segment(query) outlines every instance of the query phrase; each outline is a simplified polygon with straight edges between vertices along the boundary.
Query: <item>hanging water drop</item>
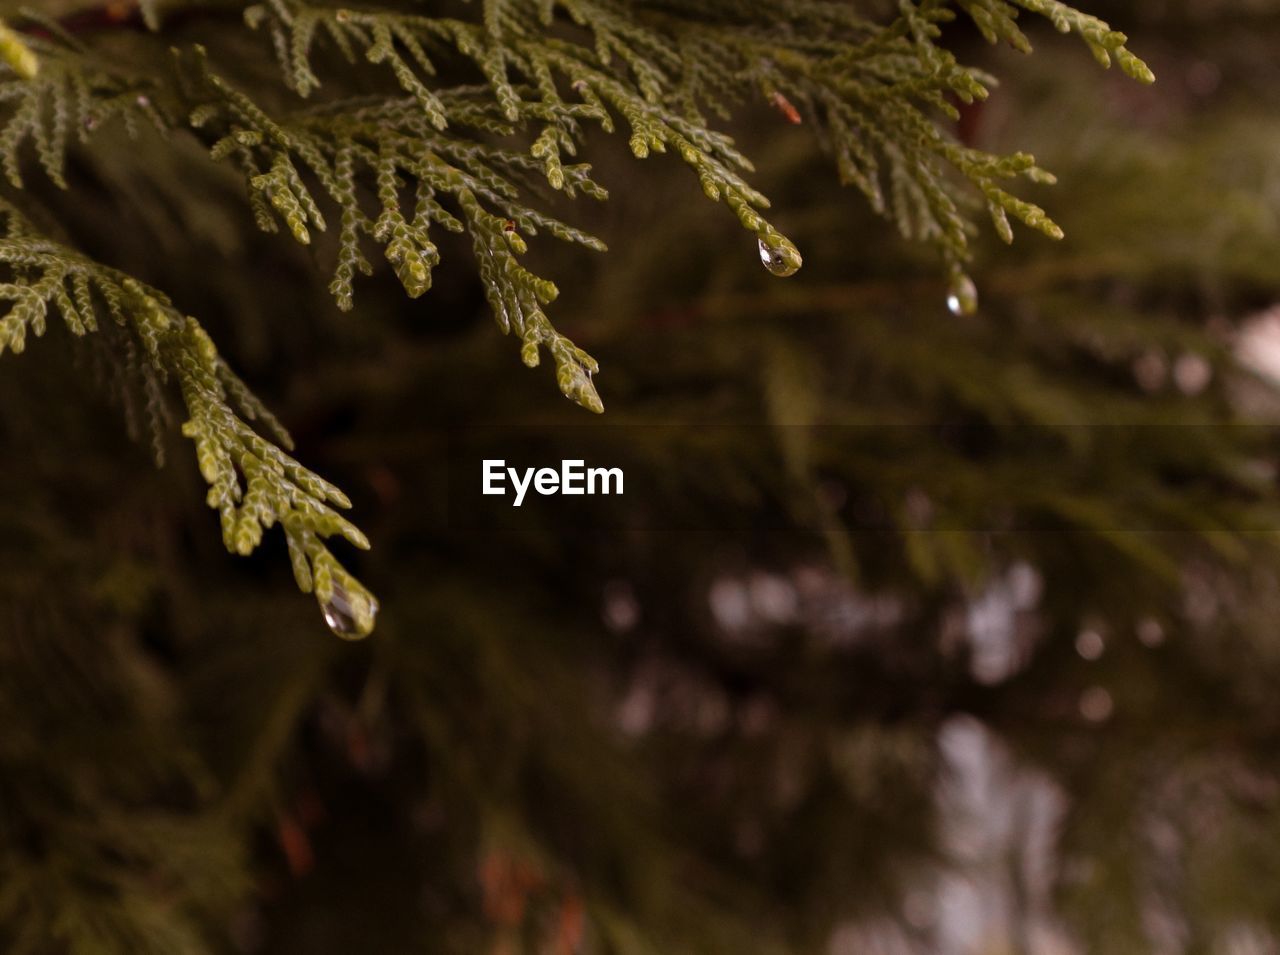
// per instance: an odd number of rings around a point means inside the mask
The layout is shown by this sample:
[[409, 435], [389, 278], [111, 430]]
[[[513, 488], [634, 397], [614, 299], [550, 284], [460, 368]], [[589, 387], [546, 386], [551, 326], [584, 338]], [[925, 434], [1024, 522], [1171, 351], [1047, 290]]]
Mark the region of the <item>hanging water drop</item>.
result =
[[978, 292], [975, 284], [969, 276], [963, 273], [954, 273], [948, 291], [946, 300], [948, 309], [955, 316], [970, 316], [976, 312], [978, 304]]
[[323, 616], [330, 629], [339, 637], [351, 640], [360, 639], [366, 636], [372, 631], [375, 618], [379, 608], [378, 602], [369, 595], [358, 593], [350, 593], [335, 581], [329, 600], [321, 605]]
[[758, 248], [761, 261], [765, 268], [775, 276], [786, 277], [794, 274], [802, 266], [802, 259], [797, 249], [787, 239], [779, 237], [770, 245], [763, 236], [758, 239]]

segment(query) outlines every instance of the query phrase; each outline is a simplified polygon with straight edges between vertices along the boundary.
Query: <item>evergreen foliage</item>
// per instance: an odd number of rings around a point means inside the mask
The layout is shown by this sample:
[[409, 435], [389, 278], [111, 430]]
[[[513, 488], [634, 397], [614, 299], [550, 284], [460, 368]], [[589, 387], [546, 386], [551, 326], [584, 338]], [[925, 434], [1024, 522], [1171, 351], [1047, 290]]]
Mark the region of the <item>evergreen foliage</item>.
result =
[[[1280, 827], [1276, 741], [1275, 386], [1239, 361], [1240, 330], [1280, 289], [1274, 171], [1280, 128], [1270, 101], [1277, 6], [1201, 3], [1097, 11], [1135, 20], [1163, 80], [1150, 89], [1095, 70], [1045, 28], [1063, 25], [1143, 79], [1117, 34], [1057, 4], [947, 3], [558, 3], [460, 3], [264, 5], [244, 24], [240, 4], [147, 3], [143, 24], [69, 6], [55, 23], [7, 11], [5, 102], [8, 188], [0, 247], [7, 314], [0, 398], [0, 861], [0, 951], [22, 953], [721, 953], [1266, 951], [1280, 935], [1270, 848]], [[531, 508], [511, 528], [449, 527], [439, 507], [449, 442], [467, 425], [656, 476], [619, 526], [591, 527]], [[373, 641], [324, 640], [311, 609], [284, 597], [286, 547], [341, 633], [367, 631], [377, 604], [322, 548], [324, 538], [365, 539], [337, 513], [346, 497], [306, 468], [233, 365], [289, 424], [308, 463], [346, 487], [377, 546], [351, 563], [386, 598]], [[962, 222], [1043, 216], [1000, 191], [1014, 176], [1043, 178], [1017, 150], [1031, 143], [1063, 177], [1051, 205], [1066, 239], [995, 250]], [[492, 346], [491, 314], [519, 337], [526, 359], [549, 348], [565, 393], [590, 406], [593, 362], [550, 326], [548, 274], [561, 280], [555, 322], [609, 368], [610, 412], [596, 428]], [[716, 203], [691, 203], [688, 171], [615, 155], [597, 131], [614, 122], [653, 154], [663, 142], [748, 225], [742, 245]], [[102, 390], [173, 460], [170, 400], [200, 465], [157, 470], [124, 446]], [[942, 910], [958, 898], [999, 916], [982, 937], [956, 937]], [[991, 740], [988, 777], [957, 757], [974, 738]], [[203, 492], [223, 516], [231, 562], [195, 501]], [[981, 107], [991, 73], [1020, 79]], [[871, 202], [834, 189], [831, 161]], [[925, 243], [896, 243], [879, 212]]]
[[[390, 7], [352, 8], [273, 0], [244, 8], [244, 23], [270, 39], [288, 89], [316, 106], [262, 105], [221, 72], [201, 43], [176, 45], [176, 84], [164, 69], [122, 71], [53, 19], [30, 14], [26, 37], [0, 22], [0, 54], [9, 74], [0, 81], [0, 160], [11, 184], [21, 190], [24, 146], [30, 141], [46, 175], [62, 189], [67, 146], [118, 115], [132, 128], [142, 115], [169, 133], [183, 127], [208, 141], [211, 159], [233, 161], [242, 172], [257, 227], [274, 233], [278, 220], [304, 246], [328, 226], [317, 191], [340, 221], [331, 291], [342, 310], [352, 309], [354, 275], [373, 271], [361, 245], [376, 242], [411, 298], [427, 292], [440, 257], [432, 228], [469, 234], [488, 302], [502, 332], [519, 336], [523, 363], [537, 367], [543, 349], [553, 357], [560, 391], [589, 411], [604, 411], [592, 380], [599, 363], [554, 327], [544, 310], [559, 294], [555, 284], [523, 267], [518, 258], [538, 231], [602, 251], [601, 241], [536, 209], [535, 175], [566, 196], [607, 197], [588, 164], [567, 162], [584, 143], [584, 123], [612, 132], [618, 117], [627, 124], [631, 152], [639, 159], [671, 149], [695, 172], [706, 196], [724, 203], [757, 239], [763, 263], [778, 276], [796, 272], [801, 254], [762, 214], [769, 200], [745, 179], [752, 164], [705, 115], [725, 116], [748, 95], [763, 96], [793, 122], [809, 122], [835, 156], [843, 181], [858, 185], [876, 211], [891, 215], [904, 235], [936, 243], [951, 271], [957, 310], [972, 311], [976, 295], [963, 269], [973, 228], [949, 169], [980, 191], [1001, 239], [1012, 241], [1009, 215], [1055, 239], [1062, 230], [1039, 208], [998, 184], [1013, 177], [1052, 181], [1026, 152], [998, 157], [957, 143], [939, 125], [962, 103], [986, 98], [992, 79], [960, 62], [936, 41], [959, 7], [988, 40], [1031, 50], [1016, 20], [1019, 8], [1048, 18], [1059, 31], [1078, 33], [1104, 67], [1114, 59], [1128, 75], [1149, 83], [1153, 74], [1105, 23], [1054, 0], [967, 0], [961, 3], [903, 0], [896, 15], [883, 21], [852, 5], [816, 2], [769, 3], [486, 0], [457, 17]], [[71, 253], [17, 233], [15, 268], [0, 346], [21, 352], [28, 329], [39, 336], [51, 300], [75, 333], [97, 328], [90, 288], [105, 298], [117, 323], [130, 325], [148, 360], [145, 385], [153, 415], [160, 398], [155, 376], [177, 378], [190, 416], [187, 425], [230, 551], [248, 554], [277, 519], [285, 530], [297, 580], [351, 636], [370, 632], [378, 604], [320, 543], [334, 533], [367, 547], [363, 534], [328, 507], [346, 497], [278, 450], [290, 444], [192, 320], [174, 315], [162, 296], [123, 277], [106, 278]], [[360, 62], [387, 70], [402, 93], [357, 93]], [[183, 5], [146, 5], [142, 12], [159, 45]], [[228, 391], [247, 420], [261, 419], [277, 444], [251, 430], [225, 403]], [[27, 265], [44, 269], [29, 281]]]

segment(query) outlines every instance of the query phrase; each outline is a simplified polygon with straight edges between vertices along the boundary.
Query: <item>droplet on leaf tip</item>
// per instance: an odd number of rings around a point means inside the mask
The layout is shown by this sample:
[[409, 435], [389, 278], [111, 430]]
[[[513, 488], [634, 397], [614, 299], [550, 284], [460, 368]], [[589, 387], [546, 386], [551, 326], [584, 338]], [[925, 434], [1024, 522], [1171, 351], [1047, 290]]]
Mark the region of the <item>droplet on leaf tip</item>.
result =
[[972, 279], [967, 275], [962, 273], [956, 273], [952, 278], [946, 298], [947, 308], [954, 316], [967, 316], [972, 315], [976, 312], [978, 304], [978, 294], [976, 286]]
[[758, 241], [760, 259], [765, 268], [773, 275], [781, 277], [786, 277], [794, 274], [800, 268], [801, 262], [799, 253], [792, 249], [790, 254], [785, 246], [770, 246], [762, 236]]
[[375, 618], [379, 608], [378, 603], [375, 599], [361, 594], [351, 595], [340, 585], [335, 583], [329, 600], [321, 605], [322, 612], [327, 625], [339, 637], [350, 640], [360, 639], [366, 636], [372, 631]]

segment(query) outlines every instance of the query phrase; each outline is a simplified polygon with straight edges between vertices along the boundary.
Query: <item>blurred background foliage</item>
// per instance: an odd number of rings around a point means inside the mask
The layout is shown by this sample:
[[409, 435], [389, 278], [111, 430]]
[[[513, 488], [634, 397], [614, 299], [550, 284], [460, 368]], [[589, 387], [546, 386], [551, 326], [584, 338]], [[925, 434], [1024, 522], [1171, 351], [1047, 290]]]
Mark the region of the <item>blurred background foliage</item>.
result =
[[[947, 42], [1005, 79], [989, 103], [963, 112], [958, 135], [985, 150], [1029, 149], [1061, 182], [1036, 194], [1068, 236], [978, 251], [978, 313], [952, 317], [935, 262], [866, 211], [805, 134], [762, 101], [734, 126], [806, 268], [784, 284], [761, 270], [752, 238], [701, 201], [675, 159], [635, 162], [604, 136], [592, 158], [612, 200], [571, 213], [609, 242], [610, 254], [536, 246], [561, 278], [560, 327], [602, 361], [611, 411], [592, 425], [495, 342], [482, 288], [468, 268], [441, 268], [429, 296], [410, 302], [388, 274], [367, 281], [357, 313], [338, 313], [310, 253], [249, 230], [235, 178], [177, 140], [145, 154], [119, 130], [73, 160], [71, 194], [40, 194], [83, 250], [162, 289], [204, 322], [230, 362], [291, 428], [308, 464], [349, 491], [374, 550], [344, 555], [384, 602], [377, 635], [360, 645], [336, 642], [293, 588], [279, 540], [247, 559], [229, 559], [202, 503], [203, 483], [185, 452], [154, 468], [145, 431], [126, 441], [135, 399], [98, 346], [55, 329], [0, 374], [0, 948], [11, 953], [771, 953], [1002, 955], [1006, 953], [1274, 953], [1280, 943], [1280, 696], [1277, 458], [1280, 249], [1280, 5], [1267, 2], [1096, 2], [1087, 6], [1129, 32], [1160, 80], [1150, 89], [1086, 67], [1073, 43], [1037, 29], [1034, 57], [991, 49], [959, 27]], [[625, 523], [591, 525], [533, 506], [495, 530], [460, 520], [439, 493], [454, 439], [471, 431], [608, 457], [646, 492], [626, 500]]]

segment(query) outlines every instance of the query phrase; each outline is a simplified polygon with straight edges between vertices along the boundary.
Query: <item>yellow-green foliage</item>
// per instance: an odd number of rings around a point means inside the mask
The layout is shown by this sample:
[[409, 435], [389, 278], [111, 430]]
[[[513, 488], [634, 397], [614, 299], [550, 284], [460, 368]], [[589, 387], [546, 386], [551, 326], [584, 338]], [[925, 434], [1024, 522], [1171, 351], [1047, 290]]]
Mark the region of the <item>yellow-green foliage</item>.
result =
[[[385, 9], [350, 9], [295, 0], [275, 0], [248, 8], [246, 22], [270, 34], [288, 86], [304, 98], [326, 87], [315, 61], [327, 45], [354, 67], [361, 59], [389, 70], [407, 97], [369, 127], [366, 105], [336, 103], [308, 117], [312, 156], [352, 135], [352, 114], [366, 115], [356, 135], [386, 136], [393, 123], [397, 143], [436, 166], [442, 153], [463, 178], [496, 171], [487, 185], [508, 205], [507, 214], [524, 226], [532, 226], [530, 210], [510, 207], [519, 194], [512, 180], [533, 161], [553, 189], [602, 197], [604, 191], [585, 177], [588, 166], [566, 167], [561, 158], [578, 154], [585, 119], [612, 133], [615, 115], [627, 122], [631, 152], [640, 159], [672, 149], [694, 171], [706, 196], [725, 203], [762, 244], [762, 259], [774, 274], [791, 275], [801, 266], [800, 251], [760, 213], [770, 202], [743, 178], [753, 167], [728, 138], [708, 127], [705, 111], [728, 117], [731, 107], [755, 96], [814, 126], [834, 153], [843, 180], [860, 188], [876, 210], [892, 217], [903, 235], [934, 243], [954, 273], [969, 258], [970, 221], [947, 169], [958, 172], [981, 193], [1000, 238], [1013, 241], [1009, 215], [1056, 240], [1063, 232], [1039, 206], [1014, 196], [998, 183], [1018, 176], [1049, 183], [1053, 178], [1023, 152], [1001, 158], [957, 144], [937, 120], [959, 116], [951, 99], [969, 102], [987, 97], [992, 80], [937, 45], [940, 24], [956, 17], [952, 2], [901, 0], [897, 17], [885, 23], [868, 19], [856, 4], [796, 2], [750, 4], [720, 0], [636, 4], [603, 0], [485, 0], [478, 22]], [[1017, 25], [1018, 6], [1051, 19], [1057, 30], [1079, 34], [1104, 66], [1114, 57], [1129, 75], [1148, 83], [1154, 76], [1125, 46], [1127, 38], [1098, 19], [1051, 0], [965, 0], [958, 4], [987, 38], [1030, 51], [1030, 43]], [[485, 276], [498, 324], [531, 342], [526, 312], [550, 329], [529, 285], [523, 303], [513, 291], [529, 280], [508, 284], [491, 268]], [[437, 57], [469, 60], [484, 85], [459, 98], [435, 81]], [[361, 218], [355, 212], [345, 229], [334, 292], [347, 308]], [[592, 411], [601, 407], [575, 358], [566, 365], [555, 348], [562, 389]], [[475, 142], [477, 130], [504, 137], [525, 135], [527, 154]], [[300, 212], [285, 198], [291, 232], [308, 241]], [[414, 245], [402, 235], [393, 260], [401, 274]], [[473, 236], [507, 259], [501, 235], [478, 236], [471, 220]], [[410, 177], [440, 189], [423, 169], [400, 166]], [[379, 177], [384, 216], [396, 193]], [[412, 293], [423, 285], [417, 277], [405, 286]]]
[[[35, 233], [30, 224], [11, 206], [3, 202], [4, 238], [0, 240], [0, 260], [10, 277], [0, 285], [0, 298], [13, 304], [0, 323], [0, 351], [23, 352], [29, 334], [43, 336], [50, 311], [60, 315], [73, 335], [96, 332], [106, 320], [124, 332], [128, 344], [141, 346], [142, 366], [136, 370], [152, 382], [177, 381], [188, 416], [181, 432], [194, 442], [200, 471], [209, 486], [206, 503], [220, 513], [224, 543], [230, 551], [247, 556], [260, 544], [264, 530], [278, 522], [286, 535], [299, 587], [306, 593], [314, 589], [322, 607], [331, 603], [335, 587], [340, 587], [356, 610], [355, 636], [370, 633], [377, 602], [333, 558], [322, 541], [336, 534], [360, 548], [368, 548], [366, 536], [333, 509], [350, 507], [349, 499], [336, 487], [309, 471], [280, 448], [293, 448], [289, 434], [225, 363], [197, 319], [180, 314], [158, 291]], [[267, 440], [249, 424], [258, 421], [274, 440]], [[148, 397], [158, 404], [162, 400], [159, 390], [148, 388]]]
[[[428, 292], [441, 257], [433, 229], [469, 234], [488, 303], [502, 331], [520, 338], [522, 362], [535, 367], [544, 349], [553, 357], [560, 391], [590, 412], [604, 411], [593, 381], [598, 362], [555, 329], [546, 310], [559, 294], [555, 283], [526, 269], [518, 258], [540, 232], [602, 252], [604, 243], [541, 210], [547, 190], [604, 200], [608, 193], [578, 157], [590, 126], [611, 134], [622, 124], [636, 159], [671, 151], [689, 167], [706, 197], [723, 203], [756, 239], [762, 263], [777, 276], [793, 275], [802, 265], [801, 250], [765, 217], [770, 201], [748, 181], [753, 164], [711, 120], [751, 101], [778, 109], [780, 119], [809, 126], [833, 155], [839, 174], [907, 236], [934, 244], [962, 297], [956, 309], [971, 310], [976, 300], [963, 269], [975, 228], [965, 204], [979, 197], [1004, 241], [1012, 241], [1011, 217], [1055, 239], [1063, 232], [1040, 207], [1007, 191], [1007, 180], [1053, 181], [1028, 154], [994, 155], [959, 144], [947, 129], [961, 102], [983, 99], [994, 81], [938, 44], [942, 25], [962, 13], [990, 40], [1030, 50], [1016, 17], [1027, 10], [1082, 38], [1099, 61], [1148, 82], [1153, 75], [1107, 24], [1054, 0], [900, 0], [888, 15], [881, 4], [796, 0], [749, 4], [738, 0], [485, 0], [460, 7], [456, 18], [429, 4], [385, 2], [354, 7], [303, 0], [269, 0], [244, 7], [245, 41], [274, 49], [287, 90], [262, 89], [260, 75], [239, 76], [198, 43], [199, 15], [169, 57], [122, 61], [105, 55], [51, 19], [30, 13], [26, 35], [0, 23], [0, 165], [18, 190], [28, 142], [50, 180], [65, 188], [64, 158], [73, 139], [92, 149], [91, 131], [117, 115], [132, 129], [145, 117], [166, 133], [199, 136], [215, 159], [242, 169], [254, 220], [265, 231], [284, 227], [301, 244], [338, 222], [331, 291], [340, 309], [352, 309], [355, 274], [373, 272], [365, 247], [377, 245], [411, 298]], [[264, 412], [221, 360], [202, 330], [146, 287], [27, 233], [10, 214], [8, 313], [0, 322], [0, 344], [19, 352], [28, 330], [40, 334], [51, 302], [75, 332], [91, 330], [100, 297], [145, 352], [149, 403], [163, 404], [156, 376], [177, 380], [190, 417], [183, 431], [192, 438], [230, 549], [247, 555], [277, 519], [286, 529], [298, 583], [330, 610], [342, 604], [340, 632], [368, 633], [377, 605], [328, 555], [319, 540], [335, 533], [364, 546], [363, 536], [328, 507], [346, 499], [244, 423]], [[164, 13], [183, 4], [149, 2], [141, 8], [158, 54], [169, 47]]]
[[40, 63], [38, 59], [21, 36], [0, 20], [0, 59], [20, 78], [30, 80], [38, 75]]

